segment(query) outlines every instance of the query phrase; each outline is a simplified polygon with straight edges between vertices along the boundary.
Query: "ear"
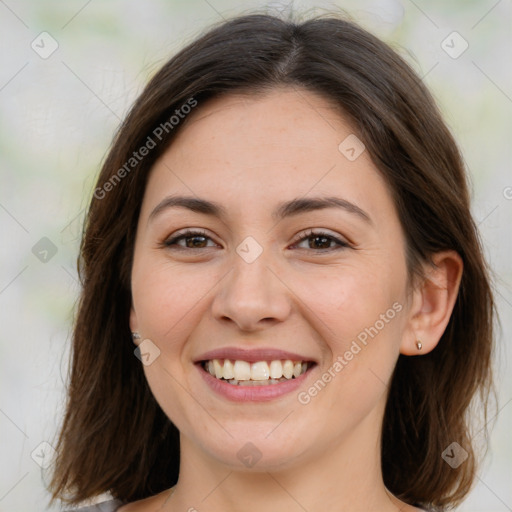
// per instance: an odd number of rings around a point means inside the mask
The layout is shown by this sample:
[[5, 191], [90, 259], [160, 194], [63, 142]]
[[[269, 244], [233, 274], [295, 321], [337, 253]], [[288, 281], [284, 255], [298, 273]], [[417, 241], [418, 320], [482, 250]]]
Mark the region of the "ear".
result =
[[[433, 264], [425, 267], [425, 278], [414, 287], [407, 327], [404, 334], [400, 348], [400, 353], [407, 355], [421, 355], [429, 352], [436, 347], [449, 322], [458, 293], [463, 270], [463, 260], [457, 252], [451, 250], [437, 253], [432, 258]], [[420, 351], [416, 345], [417, 340], [421, 341], [422, 347]]]

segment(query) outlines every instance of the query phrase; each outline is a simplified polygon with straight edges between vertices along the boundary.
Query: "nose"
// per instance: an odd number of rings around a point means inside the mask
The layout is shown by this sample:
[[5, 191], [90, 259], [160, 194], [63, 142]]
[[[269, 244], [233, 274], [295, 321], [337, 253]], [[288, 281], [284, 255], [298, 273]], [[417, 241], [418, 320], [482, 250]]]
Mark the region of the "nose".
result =
[[259, 331], [284, 321], [291, 313], [291, 293], [287, 287], [268, 265], [262, 256], [251, 263], [248, 263], [236, 255], [234, 267], [220, 283], [212, 303], [212, 314], [217, 321], [233, 323], [242, 331]]

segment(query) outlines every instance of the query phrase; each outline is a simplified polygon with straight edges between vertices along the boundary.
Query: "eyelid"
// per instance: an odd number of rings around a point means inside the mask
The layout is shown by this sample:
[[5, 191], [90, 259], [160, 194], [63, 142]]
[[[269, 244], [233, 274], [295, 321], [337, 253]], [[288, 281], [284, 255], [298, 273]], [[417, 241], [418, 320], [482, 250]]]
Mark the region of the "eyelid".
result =
[[168, 248], [174, 246], [180, 249], [186, 250], [195, 249], [202, 249], [200, 248], [192, 248], [179, 246], [174, 243], [180, 239], [185, 239], [189, 237], [191, 238], [195, 236], [202, 236], [206, 238], [211, 240], [216, 243], [207, 231], [201, 228], [185, 228], [180, 230], [165, 238], [161, 245]]
[[[310, 228], [301, 232], [296, 236], [292, 246], [302, 242], [312, 237], [324, 237], [335, 243], [336, 246], [324, 249], [309, 249], [299, 248], [299, 250], [304, 250], [315, 253], [326, 253], [349, 248], [353, 248], [353, 244], [345, 239], [341, 238], [337, 234], [333, 234], [322, 228]], [[178, 250], [198, 250], [211, 248], [211, 246], [202, 248], [184, 247], [176, 244], [176, 242], [187, 238], [191, 238], [195, 236], [201, 236], [210, 240], [216, 243], [206, 230], [199, 228], [185, 228], [174, 233], [163, 241], [160, 245], [166, 248], [174, 248]]]
[[320, 228], [310, 228], [304, 231], [303, 231], [297, 235], [296, 239], [293, 243], [294, 245], [301, 242], [311, 237], [324, 237], [328, 238], [336, 243], [338, 247], [333, 247], [326, 249], [321, 249], [317, 250], [309, 249], [312, 251], [318, 253], [327, 252], [331, 252], [338, 249], [352, 248], [354, 246], [345, 239], [336, 234], [333, 234], [324, 229]]

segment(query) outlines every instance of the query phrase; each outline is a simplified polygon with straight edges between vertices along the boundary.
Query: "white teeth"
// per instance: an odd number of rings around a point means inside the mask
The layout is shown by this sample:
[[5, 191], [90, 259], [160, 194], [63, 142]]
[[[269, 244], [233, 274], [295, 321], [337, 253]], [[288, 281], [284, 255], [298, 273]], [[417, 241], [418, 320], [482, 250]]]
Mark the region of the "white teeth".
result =
[[233, 385], [246, 386], [261, 386], [277, 384], [281, 382], [283, 382], [289, 380], [283, 377], [279, 379], [269, 379], [265, 381], [255, 381], [251, 380], [245, 381], [238, 381], [234, 379], [226, 381]]
[[270, 377], [273, 379], [278, 379], [282, 377], [283, 373], [282, 364], [280, 360], [272, 360], [270, 364]]
[[215, 374], [215, 377], [219, 379], [223, 377], [223, 368], [218, 359], [214, 359], [213, 362]]
[[249, 380], [247, 381], [240, 381], [239, 384], [241, 386], [261, 386], [266, 385], [269, 383], [263, 380]]
[[262, 361], [258, 362], [252, 363], [251, 368], [251, 380], [256, 381], [261, 381], [268, 380], [270, 373], [269, 366], [266, 361]]
[[294, 367], [294, 363], [290, 360], [285, 360], [283, 364], [283, 374], [287, 379], [291, 379], [293, 375]]
[[223, 374], [223, 378], [227, 380], [232, 379], [234, 379], [235, 375], [234, 374], [234, 369], [233, 364], [230, 360], [226, 359], [227, 360], [224, 360]]
[[222, 360], [215, 359], [205, 362], [204, 367], [210, 374], [218, 379], [223, 379], [235, 385], [260, 385], [273, 384], [294, 378], [298, 378], [302, 374], [306, 372], [308, 368], [308, 363], [299, 361], [285, 360], [260, 361], [251, 363], [241, 360], [232, 361], [228, 359]]
[[234, 378], [237, 380], [251, 380], [251, 367], [249, 362], [238, 360], [234, 364]]

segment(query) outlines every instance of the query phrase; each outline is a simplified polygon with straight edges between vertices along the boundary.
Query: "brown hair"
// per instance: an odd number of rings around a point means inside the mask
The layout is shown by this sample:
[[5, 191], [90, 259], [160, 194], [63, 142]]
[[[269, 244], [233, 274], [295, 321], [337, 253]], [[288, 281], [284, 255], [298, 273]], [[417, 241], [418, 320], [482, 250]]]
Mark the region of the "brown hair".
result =
[[[202, 104], [210, 98], [241, 92], [256, 94], [281, 86], [313, 91], [340, 107], [358, 134], [391, 190], [406, 238], [408, 270], [410, 277], [437, 251], [453, 249], [462, 257], [464, 269], [458, 297], [449, 323], [436, 349], [419, 358], [400, 355], [390, 385], [382, 432], [382, 468], [385, 487], [407, 503], [440, 508], [459, 503], [468, 492], [475, 477], [475, 448], [470, 435], [469, 406], [478, 397], [486, 418], [491, 379], [494, 304], [488, 272], [475, 223], [471, 217], [468, 187], [462, 159], [430, 93], [403, 59], [382, 41], [334, 13], [299, 22], [262, 14], [250, 14], [225, 21], [206, 32], [168, 61], [152, 78], [121, 125], [102, 168], [85, 223], [78, 268], [83, 287], [74, 328], [72, 358], [67, 408], [57, 446], [58, 454], [51, 483], [52, 499], [60, 498], [72, 504], [106, 491], [127, 502], [153, 495], [177, 483], [179, 464], [179, 438], [177, 429], [158, 406], [148, 386], [139, 360], [135, 356], [128, 323], [131, 302], [130, 277], [137, 222], [148, 176], [156, 159], [164, 152], [187, 118], [172, 126], [169, 121], [173, 113], [186, 112], [182, 105]], [[461, 466], [453, 470], [440, 455], [455, 440], [470, 454]], [[158, 144], [143, 158], [127, 166], [134, 153], [147, 143], [149, 137]]]

